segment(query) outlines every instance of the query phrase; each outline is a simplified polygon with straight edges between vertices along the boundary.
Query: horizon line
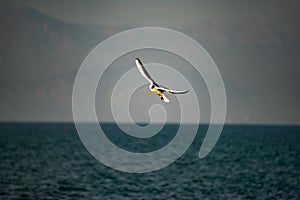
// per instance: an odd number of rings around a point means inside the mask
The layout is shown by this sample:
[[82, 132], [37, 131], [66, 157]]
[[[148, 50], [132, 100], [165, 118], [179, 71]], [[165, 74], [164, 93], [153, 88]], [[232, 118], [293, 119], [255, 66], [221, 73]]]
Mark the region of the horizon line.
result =
[[[75, 124], [74, 121], [55, 121], [51, 120], [47, 121], [27, 120], [29, 121], [21, 120], [0, 120], [0, 124]], [[222, 125], [227, 126], [300, 126], [300, 124], [292, 123], [255, 123], [237, 122], [227, 122]], [[197, 123], [191, 122], [185, 122], [184, 125], [196, 125], [194, 124], [203, 125], [209, 125], [209, 122], [201, 122]], [[181, 124], [178, 122], [169, 122], [165, 123], [151, 123], [156, 125], [163, 124]], [[107, 121], [103, 122], [99, 122], [97, 123], [104, 124], [117, 124], [113, 121]], [[138, 122], [134, 124], [146, 125], [150, 123], [144, 122]], [[91, 123], [96, 123], [98, 122], [92, 122], [84, 121], [78, 123], [87, 124]], [[122, 122], [119, 124], [126, 124], [130, 125], [132, 123], [126, 122]], [[220, 125], [222, 124], [216, 123], [211, 124], [214, 125]]]

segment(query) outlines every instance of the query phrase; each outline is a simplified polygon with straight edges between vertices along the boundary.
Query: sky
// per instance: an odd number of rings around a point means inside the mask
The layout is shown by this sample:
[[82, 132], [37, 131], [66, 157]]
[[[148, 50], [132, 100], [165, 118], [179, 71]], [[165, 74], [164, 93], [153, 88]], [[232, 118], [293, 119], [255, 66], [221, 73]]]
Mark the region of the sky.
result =
[[1, 1], [2, 8], [14, 6], [25, 6], [33, 8], [50, 15], [68, 22], [86, 24], [95, 24], [109, 26], [113, 27], [130, 25], [143, 26], [160, 26], [172, 28], [187, 27], [191, 26], [197, 23], [201, 20], [211, 18], [232, 21], [236, 21], [242, 18], [255, 17], [266, 20], [270, 20], [285, 24], [293, 21], [297, 21], [299, 5], [298, 0], [290, 0], [283, 2], [279, 0], [267, 0], [261, 1], [257, 0], [251, 1], [225, 0], [215, 0], [211, 1], [201, 0], [192, 0], [184, 1], [176, 0], [172, 1], [168, 0], [164, 1], [154, 0], [155, 1], [135, 0], [124, 1], [120, 0], [104, 1], [90, 0], [86, 1], [78, 0], [71, 1], [67, 0], [39, 1], [33, 0], [23, 1], [13, 0], [11, 1]]
[[[38, 61], [29, 61], [35, 66], [21, 66], [23, 62], [11, 61], [13, 66], [6, 65], [4, 61], [18, 58], [13, 50], [8, 53], [2, 53], [0, 60], [1, 79], [0, 84], [0, 121], [72, 121], [72, 90], [75, 77], [81, 63], [90, 50], [103, 40], [116, 33], [127, 30], [133, 27], [162, 27], [177, 30], [193, 38], [203, 46], [217, 65], [225, 84], [227, 99], [226, 123], [259, 124], [300, 124], [300, 98], [299, 87], [300, 61], [298, 56], [300, 48], [300, 3], [296, 1], [281, 1], [277, 0], [269, 1], [240, 1], [236, 0], [188, 1], [76, 1], [0, 1], [0, 10], [4, 11], [13, 7], [25, 7], [30, 8], [66, 24], [76, 24], [84, 26], [89, 30], [99, 33], [99, 38], [95, 35], [83, 31], [73, 38], [79, 37], [84, 39], [67, 39], [72, 36], [63, 35], [61, 40], [66, 42], [58, 48], [52, 47], [50, 43], [45, 44], [43, 51], [47, 52], [53, 48], [65, 61], [55, 61], [56, 54], [52, 57], [33, 55], [24, 50], [24, 55]], [[207, 90], [201, 77], [194, 77], [190, 65], [168, 53], [140, 51], [135, 54], [142, 56], [148, 63], [161, 61], [175, 67], [176, 63], [182, 63], [182, 73], [186, 73], [190, 81], [194, 83], [199, 79], [199, 91], [203, 93], [203, 100], [201, 104], [203, 112], [201, 122], [208, 122], [210, 115], [210, 105]], [[10, 32], [0, 32], [3, 41], [16, 41], [13, 44], [2, 42], [0, 46], [7, 47], [23, 45], [22, 32], [18, 33], [8, 28]], [[130, 56], [135, 56], [128, 54], [116, 61], [107, 72], [107, 77], [121, 76], [118, 67], [123, 62], [129, 70], [131, 66]], [[111, 113], [104, 114], [111, 103], [103, 98], [100, 93], [95, 96], [102, 100], [97, 105], [99, 116], [104, 121], [112, 121]], [[43, 45], [44, 38], [40, 44], [34, 32], [29, 32], [24, 38], [36, 38], [24, 46], [28, 49], [36, 48], [36, 44]], [[137, 120], [149, 120], [145, 115], [146, 111], [138, 112], [133, 110], [132, 117]], [[78, 56], [72, 61], [67, 60], [80, 45], [84, 46], [82, 52], [77, 52]], [[172, 120], [179, 120], [172, 106], [168, 109]], [[4, 21], [1, 29], [5, 29], [7, 21], [4, 15], [0, 15], [0, 20]], [[50, 31], [51, 25], [44, 24], [43, 29]], [[181, 78], [174, 78], [172, 85], [176, 84]], [[187, 122], [198, 123], [192, 117]], [[158, 73], [155, 77], [159, 80], [163, 79]], [[113, 77], [106, 82], [113, 84]], [[73, 41], [77, 44], [72, 46], [68, 41]], [[113, 89], [107, 86], [107, 93]], [[53, 30], [52, 38], [56, 37]], [[16, 22], [12, 20], [11, 27]], [[158, 72], [152, 69], [153, 74]], [[143, 89], [139, 93], [144, 94]]]

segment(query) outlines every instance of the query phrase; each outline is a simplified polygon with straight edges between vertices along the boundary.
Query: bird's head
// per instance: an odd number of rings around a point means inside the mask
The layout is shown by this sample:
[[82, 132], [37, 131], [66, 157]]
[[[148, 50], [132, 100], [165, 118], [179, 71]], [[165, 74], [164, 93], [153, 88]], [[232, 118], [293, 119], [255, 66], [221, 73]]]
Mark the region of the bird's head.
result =
[[150, 84], [149, 87], [150, 90], [154, 88], [156, 86], [154, 84]]

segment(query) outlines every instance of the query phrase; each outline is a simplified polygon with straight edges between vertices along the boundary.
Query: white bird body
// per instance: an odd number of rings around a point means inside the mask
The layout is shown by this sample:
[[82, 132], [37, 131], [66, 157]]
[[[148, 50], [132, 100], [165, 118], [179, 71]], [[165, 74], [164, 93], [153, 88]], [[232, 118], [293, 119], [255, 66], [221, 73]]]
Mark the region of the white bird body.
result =
[[161, 99], [162, 100], [167, 103], [169, 102], [169, 99], [163, 94], [166, 92], [170, 94], [184, 94], [188, 92], [190, 90], [186, 90], [180, 91], [172, 90], [165, 88], [161, 87], [154, 81], [150, 75], [146, 70], [141, 61], [139, 58], [136, 58], [135, 61], [135, 63], [139, 71], [144, 78], [150, 83], [149, 86], [150, 91], [155, 94], [159, 96]]

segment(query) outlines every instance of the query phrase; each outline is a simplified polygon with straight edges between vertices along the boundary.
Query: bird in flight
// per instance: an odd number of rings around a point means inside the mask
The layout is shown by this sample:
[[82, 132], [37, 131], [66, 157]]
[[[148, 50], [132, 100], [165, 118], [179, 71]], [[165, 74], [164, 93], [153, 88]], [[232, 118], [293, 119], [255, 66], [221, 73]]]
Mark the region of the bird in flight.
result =
[[164, 94], [165, 92], [171, 94], [184, 94], [188, 92], [189, 90], [178, 91], [165, 88], [161, 87], [152, 79], [150, 75], [146, 70], [141, 61], [139, 58], [135, 58], [135, 63], [139, 71], [144, 78], [150, 83], [149, 86], [150, 91], [155, 94], [159, 96], [161, 100], [162, 100], [167, 103], [169, 102], [169, 100]]

